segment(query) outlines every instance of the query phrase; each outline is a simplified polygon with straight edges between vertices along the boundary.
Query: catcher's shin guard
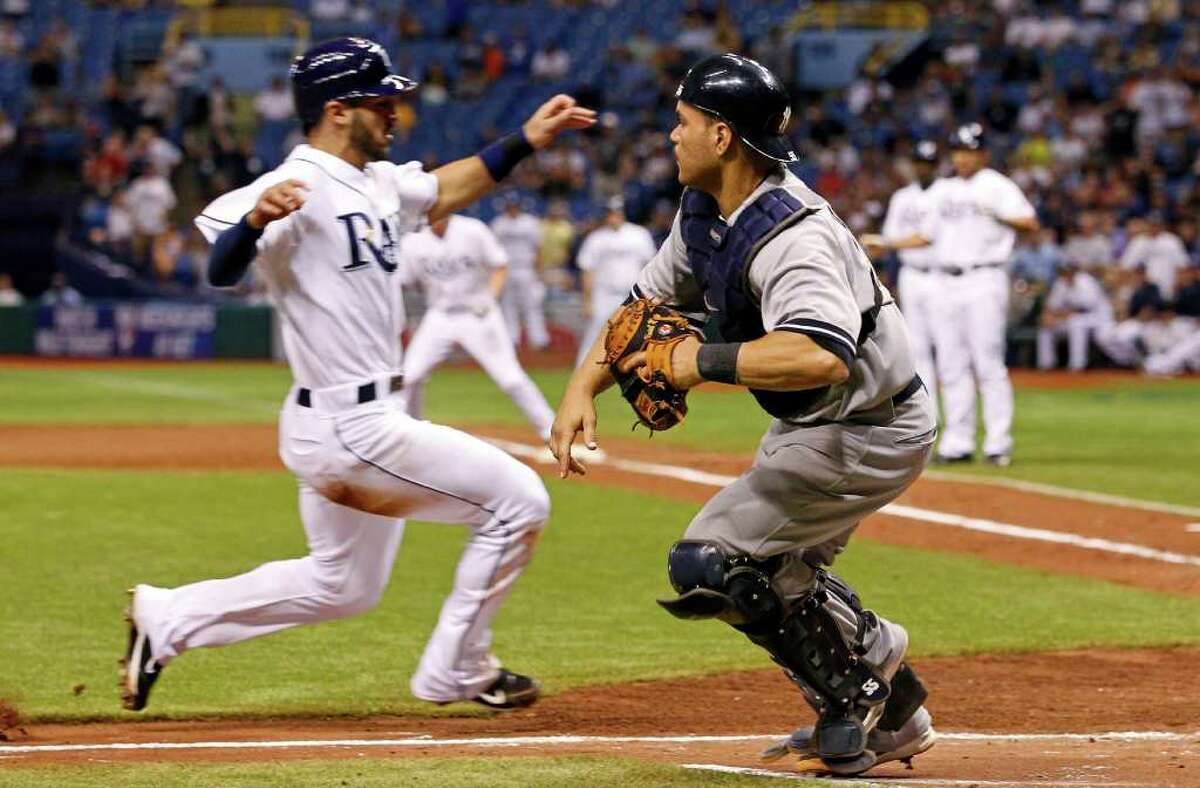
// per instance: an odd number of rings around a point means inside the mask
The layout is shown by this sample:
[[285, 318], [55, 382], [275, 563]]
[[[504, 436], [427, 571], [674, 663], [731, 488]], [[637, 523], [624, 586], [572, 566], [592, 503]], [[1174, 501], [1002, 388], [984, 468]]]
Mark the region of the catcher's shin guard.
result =
[[[863, 610], [852, 590], [839, 579], [818, 569], [815, 589], [803, 599], [786, 606], [771, 586], [771, 577], [780, 565], [777, 559], [759, 561], [744, 554], [729, 556], [718, 543], [700, 540], [683, 540], [673, 545], [668, 558], [668, 574], [679, 597], [658, 602], [673, 615], [687, 619], [716, 618], [734, 626], [767, 651], [799, 687], [820, 715], [817, 728], [822, 758], [852, 758], [864, 752], [868, 732], [879, 719], [891, 688], [882, 670], [862, 659], [865, 630], [877, 624], [874, 614]], [[858, 628], [853, 643], [847, 643], [836, 620], [824, 606], [830, 592], [844, 600], [858, 616]]]

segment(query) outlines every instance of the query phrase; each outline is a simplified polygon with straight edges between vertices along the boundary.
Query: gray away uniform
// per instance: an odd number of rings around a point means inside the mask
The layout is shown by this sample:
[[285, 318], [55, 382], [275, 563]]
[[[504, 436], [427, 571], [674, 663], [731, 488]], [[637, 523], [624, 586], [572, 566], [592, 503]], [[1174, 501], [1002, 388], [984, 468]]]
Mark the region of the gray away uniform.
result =
[[[801, 681], [786, 655], [791, 646], [755, 631], [756, 611], [747, 612], [731, 582], [714, 590], [727, 606], [720, 614], [686, 605], [688, 588], [705, 588], [704, 582], [687, 582], [689, 558], [675, 564], [675, 550], [695, 539], [720, 546], [726, 570], [743, 562], [763, 570], [786, 623], [789, 611], [816, 603], [822, 610], [812, 629], [832, 617], [841, 631], [845, 649], [872, 664], [885, 679], [892, 679], [908, 641], [904, 629], [862, 609], [852, 590], [820, 567], [831, 564], [861, 520], [901, 494], [921, 474], [936, 436], [936, 421], [928, 394], [915, 375], [913, 357], [903, 319], [889, 292], [878, 282], [867, 256], [826, 201], [783, 168], [763, 182], [727, 220], [717, 215], [712, 197], [693, 191], [686, 192], [668, 239], [641, 273], [633, 295], [665, 299], [698, 320], [713, 320], [725, 341], [748, 341], [771, 331], [801, 332], [846, 362], [851, 374], [844, 384], [801, 392], [751, 392], [775, 419], [761, 441], [753, 466], [712, 498], [695, 517], [672, 554], [672, 582], [681, 595], [673, 614], [687, 618], [718, 617], [736, 626], [771, 653], [819, 711], [829, 703], [829, 692], [811, 692], [812, 681]], [[769, 619], [782, 635], [785, 628], [774, 613]]]

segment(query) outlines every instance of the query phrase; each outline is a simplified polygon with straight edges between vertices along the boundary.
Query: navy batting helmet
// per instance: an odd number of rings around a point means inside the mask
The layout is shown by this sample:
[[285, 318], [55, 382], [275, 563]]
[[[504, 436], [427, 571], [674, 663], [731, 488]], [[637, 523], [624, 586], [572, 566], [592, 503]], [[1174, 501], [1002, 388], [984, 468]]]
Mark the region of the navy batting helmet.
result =
[[938, 162], [939, 150], [936, 141], [929, 139], [922, 139], [917, 142], [912, 151], [912, 159], [916, 161], [935, 164]]
[[310, 130], [320, 119], [328, 101], [399, 95], [414, 90], [418, 83], [414, 80], [393, 73], [389, 57], [381, 45], [368, 39], [356, 37], [344, 37], [326, 41], [311, 48], [293, 61], [290, 71], [295, 105], [305, 131]]
[[754, 60], [731, 53], [706, 57], [692, 66], [683, 79], [676, 92], [677, 99], [712, 115], [729, 125], [746, 145], [760, 154], [776, 161], [791, 162], [798, 160], [785, 134], [790, 119], [791, 103], [787, 90], [772, 72]]
[[987, 141], [982, 125], [975, 122], [960, 126], [952, 133], [949, 139], [949, 147], [953, 150], [965, 150], [976, 151], [985, 150]]

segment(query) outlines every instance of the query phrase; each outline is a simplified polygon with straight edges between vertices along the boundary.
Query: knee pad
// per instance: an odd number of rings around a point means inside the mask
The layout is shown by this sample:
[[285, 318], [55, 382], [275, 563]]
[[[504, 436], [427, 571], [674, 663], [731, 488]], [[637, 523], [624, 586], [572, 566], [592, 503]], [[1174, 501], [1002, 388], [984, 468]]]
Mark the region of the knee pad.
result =
[[778, 619], [783, 603], [771, 586], [771, 576], [778, 567], [778, 559], [756, 560], [746, 554], [729, 554], [716, 542], [705, 540], [681, 540], [673, 545], [668, 556], [668, 577], [679, 596], [669, 600], [658, 600], [659, 604], [674, 616], [684, 619], [716, 618], [738, 627], [759, 627]]

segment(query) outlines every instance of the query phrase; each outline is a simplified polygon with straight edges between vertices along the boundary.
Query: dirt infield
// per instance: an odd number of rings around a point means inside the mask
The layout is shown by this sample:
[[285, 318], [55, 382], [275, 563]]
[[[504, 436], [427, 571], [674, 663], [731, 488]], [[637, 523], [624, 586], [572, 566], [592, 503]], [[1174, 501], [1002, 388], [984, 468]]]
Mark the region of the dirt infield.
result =
[[[762, 670], [688, 679], [578, 689], [554, 695], [532, 709], [501, 716], [392, 717], [348, 720], [234, 720], [27, 726], [8, 730], [9, 743], [0, 747], [0, 764], [168, 760], [274, 760], [286, 758], [479, 754], [500, 750], [506, 755], [617, 754], [679, 764], [697, 763], [791, 771], [795, 762], [760, 763], [755, 754], [768, 740], [656, 740], [651, 737], [780, 735], [806, 719], [799, 696], [775, 670]], [[905, 785], [938, 784], [967, 785], [990, 780], [1016, 785], [1200, 785], [1200, 724], [1195, 721], [1194, 664], [1200, 649], [1160, 650], [934, 658], [915, 663], [933, 690], [931, 707], [940, 730], [953, 732], [909, 771], [894, 763], [872, 772], [871, 779], [899, 778]], [[29, 426], [0, 428], [0, 466], [279, 470], [274, 425], [85, 427]], [[899, 501], [908, 506], [1190, 556], [1200, 553], [1200, 535], [1188, 532], [1189, 517], [957, 481], [923, 479]], [[1186, 595], [1200, 594], [1200, 568], [1071, 544], [1053, 545], [881, 513], [864, 523], [859, 536], [882, 542], [981, 555], [997, 561]], [[746, 457], [688, 452], [639, 440], [609, 438], [604, 446], [614, 458], [669, 464], [719, 474], [738, 474], [749, 461]], [[95, 746], [123, 742], [247, 742], [363, 739], [369, 743], [295, 746], [270, 749], [136, 749], [23, 752], [11, 747], [71, 744]], [[623, 489], [641, 489], [699, 503], [714, 492], [711, 485], [652, 477], [606, 463], [593, 467], [587, 481]], [[445, 747], [436, 740], [539, 736], [534, 742], [464, 742]], [[531, 442], [526, 431], [490, 427], [489, 436]], [[1157, 737], [1105, 737], [1112, 731], [1155, 732]]]

